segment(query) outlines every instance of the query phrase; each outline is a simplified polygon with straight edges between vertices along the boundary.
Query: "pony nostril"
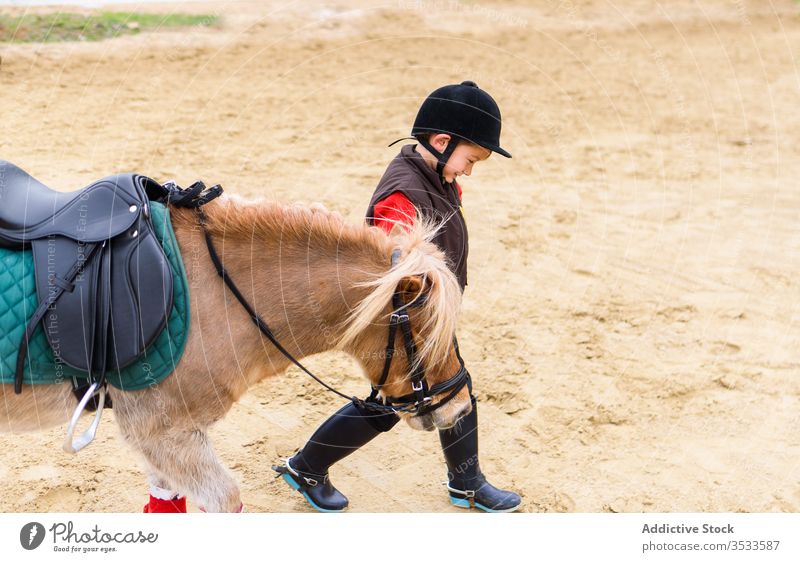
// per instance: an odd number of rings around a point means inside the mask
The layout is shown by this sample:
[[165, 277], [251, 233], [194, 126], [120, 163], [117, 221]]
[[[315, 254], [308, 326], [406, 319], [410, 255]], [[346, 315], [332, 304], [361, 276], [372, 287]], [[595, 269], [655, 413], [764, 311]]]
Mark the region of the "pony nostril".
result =
[[466, 405], [456, 414], [453, 424], [457, 424], [461, 419], [467, 416], [471, 413], [472, 409], [472, 404], [469, 400]]

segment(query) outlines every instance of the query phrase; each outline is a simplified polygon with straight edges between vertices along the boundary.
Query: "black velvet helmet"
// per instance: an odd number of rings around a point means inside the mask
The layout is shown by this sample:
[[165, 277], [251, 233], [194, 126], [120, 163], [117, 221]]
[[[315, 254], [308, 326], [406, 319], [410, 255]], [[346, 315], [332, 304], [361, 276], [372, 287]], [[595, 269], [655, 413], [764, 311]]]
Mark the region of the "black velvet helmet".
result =
[[[424, 147], [437, 157], [439, 164], [437, 168], [440, 175], [446, 163], [459, 141], [465, 140], [511, 159], [511, 154], [500, 146], [501, 116], [498, 105], [486, 91], [480, 89], [475, 82], [465, 81], [460, 84], [447, 85], [439, 88], [430, 94], [422, 104], [415, 119], [411, 133]], [[444, 133], [450, 135], [452, 139], [443, 153], [436, 150], [426, 141], [429, 134]]]

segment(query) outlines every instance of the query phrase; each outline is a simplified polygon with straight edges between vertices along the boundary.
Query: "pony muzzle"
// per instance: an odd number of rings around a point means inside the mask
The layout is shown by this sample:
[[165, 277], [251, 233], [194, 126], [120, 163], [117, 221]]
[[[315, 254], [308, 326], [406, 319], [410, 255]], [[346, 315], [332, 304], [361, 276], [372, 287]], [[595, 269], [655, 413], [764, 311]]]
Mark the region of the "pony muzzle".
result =
[[417, 430], [431, 431], [435, 429], [449, 429], [456, 425], [461, 418], [469, 414], [472, 409], [472, 403], [466, 387], [454, 397], [441, 406], [426, 412], [418, 413], [414, 414], [410, 413], [403, 417], [411, 428]]
[[[441, 430], [452, 428], [464, 417], [470, 414], [473, 406], [468, 391], [464, 388], [458, 396], [440, 408], [431, 412], [432, 423], [436, 428]], [[461, 394], [465, 395], [462, 400]]]

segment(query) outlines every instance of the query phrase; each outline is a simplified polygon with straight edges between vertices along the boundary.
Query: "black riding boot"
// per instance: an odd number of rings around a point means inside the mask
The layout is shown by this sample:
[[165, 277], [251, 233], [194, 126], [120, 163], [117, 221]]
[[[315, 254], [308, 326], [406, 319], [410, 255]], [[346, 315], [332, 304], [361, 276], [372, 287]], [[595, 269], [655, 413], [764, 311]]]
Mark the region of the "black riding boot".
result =
[[272, 466], [290, 486], [302, 494], [312, 507], [322, 512], [336, 512], [344, 510], [348, 504], [348, 499], [331, 484], [328, 473], [329, 467], [361, 447], [381, 433], [389, 430], [401, 419], [394, 414], [378, 414], [360, 408], [351, 402], [339, 410], [319, 427], [300, 451], [286, 461], [285, 466]]
[[478, 456], [478, 422], [476, 401], [472, 397], [472, 411], [453, 428], [439, 432], [442, 447], [448, 468], [448, 489], [452, 505], [467, 508], [476, 507], [487, 512], [508, 512], [516, 510], [521, 502], [520, 496], [514, 492], [497, 489], [487, 482], [479, 467]]

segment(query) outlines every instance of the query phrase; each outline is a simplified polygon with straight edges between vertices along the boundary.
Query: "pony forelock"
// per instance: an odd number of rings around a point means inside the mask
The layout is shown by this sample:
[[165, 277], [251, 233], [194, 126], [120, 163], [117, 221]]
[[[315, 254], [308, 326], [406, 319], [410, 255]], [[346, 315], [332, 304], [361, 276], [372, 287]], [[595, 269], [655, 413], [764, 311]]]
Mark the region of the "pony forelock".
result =
[[[432, 241], [445, 221], [434, 221], [418, 216], [410, 228], [399, 222], [390, 235], [401, 252], [399, 260], [386, 272], [374, 279], [360, 284], [372, 290], [350, 313], [345, 323], [346, 327], [337, 347], [343, 348], [354, 342], [357, 337], [374, 322], [389, 323], [385, 311], [403, 278], [418, 277], [422, 280], [421, 289], [425, 294], [421, 305], [412, 309], [420, 312], [414, 316], [423, 322], [414, 326], [415, 331], [420, 334], [417, 361], [425, 365], [433, 365], [443, 363], [452, 347], [461, 303], [461, 292], [457, 280], [447, 264], [443, 253]], [[424, 296], [419, 293], [414, 300]]]

